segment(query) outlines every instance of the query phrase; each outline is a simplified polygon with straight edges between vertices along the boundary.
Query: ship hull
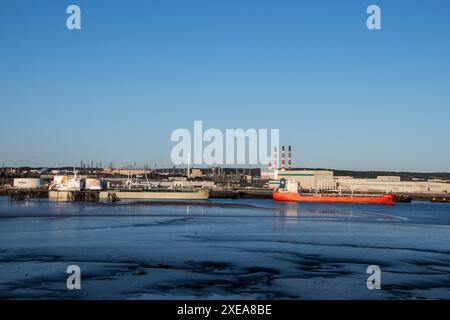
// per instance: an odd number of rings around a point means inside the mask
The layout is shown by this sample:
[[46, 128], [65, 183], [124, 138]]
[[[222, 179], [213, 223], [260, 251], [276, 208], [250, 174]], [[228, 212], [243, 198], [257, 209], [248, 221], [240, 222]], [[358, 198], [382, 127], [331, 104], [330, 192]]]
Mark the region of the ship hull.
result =
[[302, 195], [298, 193], [284, 192], [273, 192], [273, 199], [276, 201], [297, 202], [314, 203], [323, 203], [346, 204], [378, 204], [391, 205], [395, 204], [395, 196], [390, 194], [379, 196], [352, 196], [348, 195], [344, 196], [334, 195]]
[[181, 191], [170, 191], [172, 190], [164, 191], [136, 191], [120, 190], [118, 191], [112, 190], [100, 192], [100, 200], [116, 199], [119, 200], [128, 200], [151, 201], [155, 201], [168, 200], [172, 201], [177, 200], [206, 200], [209, 198], [209, 194], [208, 190], [202, 190], [190, 192], [188, 191], [185, 192]]

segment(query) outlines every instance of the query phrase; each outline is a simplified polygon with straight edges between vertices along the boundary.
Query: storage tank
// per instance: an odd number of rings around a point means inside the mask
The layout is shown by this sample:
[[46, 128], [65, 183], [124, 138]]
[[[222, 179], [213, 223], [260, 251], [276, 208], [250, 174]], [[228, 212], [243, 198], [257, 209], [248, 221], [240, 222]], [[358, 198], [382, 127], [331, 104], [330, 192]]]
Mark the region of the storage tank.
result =
[[100, 180], [101, 179], [95, 178], [86, 178], [86, 189], [91, 190], [102, 190], [102, 184]]
[[17, 189], [37, 189], [43, 187], [42, 179], [38, 178], [14, 178], [13, 183], [13, 187]]
[[85, 179], [81, 178], [69, 177], [67, 184], [67, 190], [70, 191], [79, 191], [85, 189]]

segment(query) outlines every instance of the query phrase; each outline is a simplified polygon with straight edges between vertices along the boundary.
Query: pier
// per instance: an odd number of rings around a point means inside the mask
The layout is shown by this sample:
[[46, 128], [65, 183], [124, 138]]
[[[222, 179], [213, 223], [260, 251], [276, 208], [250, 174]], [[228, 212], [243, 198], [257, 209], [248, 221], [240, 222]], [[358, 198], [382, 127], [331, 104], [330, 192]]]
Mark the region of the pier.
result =
[[411, 194], [407, 195], [413, 200], [418, 201], [424, 201], [435, 202], [446, 203], [450, 202], [450, 194], [440, 194], [442, 193], [436, 194], [427, 194], [420, 193], [416, 194]]
[[46, 189], [13, 189], [7, 191], [7, 194], [10, 200], [15, 201], [20, 201], [34, 199], [48, 198], [48, 190]]
[[46, 189], [12, 189], [7, 191], [8, 198], [12, 201], [24, 201], [34, 199], [47, 199], [47, 197], [50, 201], [81, 202], [99, 202], [99, 191], [88, 190], [76, 191], [49, 191]]
[[68, 193], [68, 201], [87, 202], [98, 202], [99, 200], [99, 196], [100, 192], [96, 191], [88, 190], [84, 190], [82, 191], [73, 191]]
[[55, 190], [52, 190], [48, 192], [50, 201], [65, 202], [98, 202], [100, 193], [99, 191], [89, 190], [62, 191]]

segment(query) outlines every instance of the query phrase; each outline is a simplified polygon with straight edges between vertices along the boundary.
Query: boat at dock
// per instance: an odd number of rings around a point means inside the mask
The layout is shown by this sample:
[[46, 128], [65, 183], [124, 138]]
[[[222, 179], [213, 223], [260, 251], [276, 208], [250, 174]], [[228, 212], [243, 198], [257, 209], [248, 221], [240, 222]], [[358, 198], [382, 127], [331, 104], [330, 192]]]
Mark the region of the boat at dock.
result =
[[138, 181], [137, 179], [133, 179], [133, 175], [130, 174], [123, 188], [113, 189], [115, 188], [108, 189], [100, 192], [99, 197], [100, 201], [118, 201], [122, 200], [141, 201], [175, 201], [180, 200], [184, 201], [199, 200], [208, 200], [209, 196], [209, 190], [205, 188], [185, 187], [172, 186], [168, 187], [157, 186], [153, 186], [148, 179], [146, 173], [145, 175], [146, 181]]
[[107, 201], [128, 200], [150, 201], [171, 200], [171, 201], [178, 200], [207, 200], [209, 197], [209, 191], [206, 189], [176, 189], [178, 188], [171, 189], [150, 188], [146, 189], [128, 189], [106, 190], [100, 192], [100, 200], [102, 201], [109, 200]]
[[336, 194], [308, 194], [306, 195], [298, 192], [298, 183], [294, 182], [288, 182], [286, 185], [285, 181], [281, 181], [279, 188], [273, 192], [272, 196], [275, 201], [297, 202], [314, 203], [322, 203], [345, 204], [378, 204], [391, 205], [395, 204], [395, 195], [391, 194], [373, 195]]
[[279, 191], [275, 191], [273, 194], [273, 199], [276, 201], [301, 202], [319, 203], [354, 204], [384, 204], [391, 205], [395, 204], [395, 195], [390, 194], [380, 195], [366, 196], [354, 195], [326, 195], [322, 194], [314, 195], [303, 195], [298, 193], [294, 193]]

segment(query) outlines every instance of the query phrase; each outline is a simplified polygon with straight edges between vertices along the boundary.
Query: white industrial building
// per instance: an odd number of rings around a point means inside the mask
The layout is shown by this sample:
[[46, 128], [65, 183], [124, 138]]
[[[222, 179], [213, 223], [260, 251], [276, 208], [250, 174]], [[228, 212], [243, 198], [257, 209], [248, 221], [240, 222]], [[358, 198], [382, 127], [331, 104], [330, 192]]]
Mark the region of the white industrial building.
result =
[[335, 181], [337, 185], [338, 189], [345, 191], [370, 192], [382, 192], [405, 193], [450, 193], [450, 183], [435, 181], [401, 181], [400, 177], [394, 176], [380, 176], [375, 179], [356, 179], [352, 177], [335, 177]]
[[450, 193], [450, 183], [437, 180], [420, 181], [416, 180], [410, 181], [401, 181], [400, 176], [379, 176], [376, 178], [364, 179], [347, 176], [334, 176], [333, 171], [323, 170], [265, 170], [261, 177], [268, 181], [269, 187], [275, 188], [279, 186], [279, 182], [283, 178], [289, 181], [298, 182], [301, 189], [306, 190], [340, 190], [346, 192], [400, 193], [431, 193], [435, 194]]
[[[283, 178], [288, 181], [298, 182], [300, 188], [304, 190], [331, 190], [336, 189], [336, 182], [334, 181], [333, 172], [326, 170], [273, 170], [273, 179], [269, 180], [269, 186], [274, 188], [279, 186], [279, 181]], [[266, 173], [265, 176], [271, 177], [272, 176]]]

